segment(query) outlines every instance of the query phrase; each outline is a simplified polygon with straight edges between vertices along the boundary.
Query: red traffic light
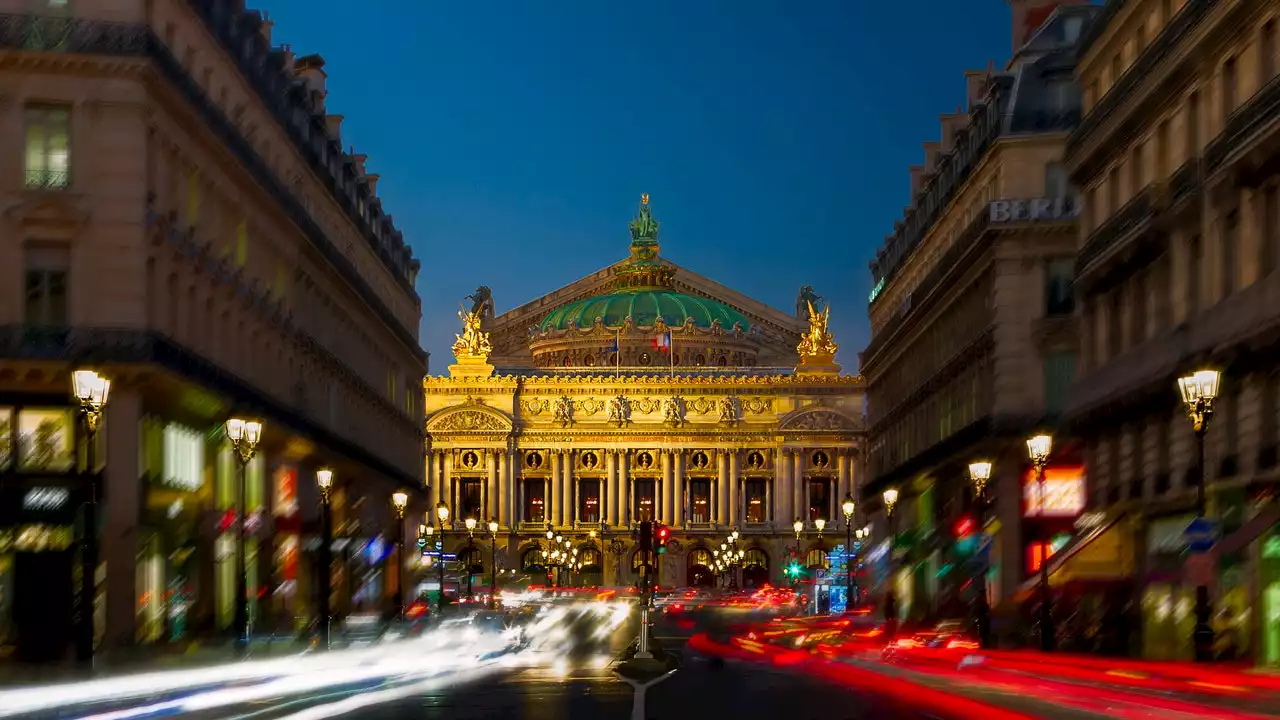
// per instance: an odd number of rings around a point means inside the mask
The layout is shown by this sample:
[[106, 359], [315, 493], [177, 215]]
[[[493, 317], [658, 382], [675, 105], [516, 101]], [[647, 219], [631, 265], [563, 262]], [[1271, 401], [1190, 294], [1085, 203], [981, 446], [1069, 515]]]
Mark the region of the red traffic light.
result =
[[669, 532], [669, 528], [665, 526], [659, 526], [657, 533], [657, 536], [660, 541], [664, 541], [667, 539]]
[[973, 518], [968, 515], [964, 515], [957, 520], [954, 527], [956, 537], [963, 538], [973, 534], [976, 529], [976, 524]]

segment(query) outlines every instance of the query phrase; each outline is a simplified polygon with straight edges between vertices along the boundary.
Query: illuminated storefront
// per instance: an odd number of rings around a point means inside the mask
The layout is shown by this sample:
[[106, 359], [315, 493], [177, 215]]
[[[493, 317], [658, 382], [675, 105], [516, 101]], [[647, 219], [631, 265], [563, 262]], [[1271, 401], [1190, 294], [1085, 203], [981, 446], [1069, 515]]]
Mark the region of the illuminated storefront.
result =
[[0, 645], [13, 648], [20, 659], [40, 661], [64, 658], [71, 644], [75, 600], [80, 570], [76, 540], [84, 498], [82, 478], [77, 474], [75, 414], [70, 408], [23, 404], [0, 406]]

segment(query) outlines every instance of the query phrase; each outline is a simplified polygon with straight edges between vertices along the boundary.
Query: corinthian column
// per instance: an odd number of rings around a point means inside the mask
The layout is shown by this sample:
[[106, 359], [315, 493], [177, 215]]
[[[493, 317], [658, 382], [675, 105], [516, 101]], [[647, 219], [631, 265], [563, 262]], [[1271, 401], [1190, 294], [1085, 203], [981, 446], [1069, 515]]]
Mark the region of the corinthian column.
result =
[[793, 502], [795, 509], [795, 515], [803, 521], [808, 522], [808, 509], [805, 500], [807, 496], [807, 490], [802, 467], [804, 451], [798, 450], [793, 453], [793, 468], [792, 472], [793, 486]]
[[631, 454], [630, 450], [620, 451], [618, 459], [619, 465], [618, 481], [620, 491], [617, 496], [619, 505], [618, 512], [620, 524], [630, 526], [633, 521], [632, 499], [633, 495], [630, 474], [630, 462]]
[[562, 506], [562, 467], [564, 460], [563, 451], [553, 450], [551, 454], [551, 472], [550, 481], [551, 499], [550, 506], [547, 511], [547, 522], [554, 526], [558, 526], [562, 524], [559, 520]]
[[573, 524], [575, 519], [576, 507], [573, 477], [574, 451], [567, 450], [562, 461], [562, 496], [564, 500], [563, 509], [560, 514], [561, 524], [568, 526]]
[[442, 495], [440, 501], [444, 502], [452, 514], [458, 510], [454, 506], [453, 488], [454, 482], [453, 475], [454, 453], [451, 451], [445, 453], [444, 462], [444, 478], [441, 484]]
[[486, 507], [484, 511], [488, 517], [476, 519], [481, 523], [486, 523], [490, 519], [496, 519], [498, 514], [497, 509], [500, 496], [498, 485], [498, 466], [499, 450], [489, 450], [485, 452], [487, 462], [488, 478], [486, 489]]
[[617, 526], [619, 505], [618, 498], [618, 467], [619, 457], [616, 451], [610, 449], [605, 451], [606, 473], [606, 483], [607, 491], [604, 502], [605, 506], [602, 510], [602, 516], [610, 526]]
[[660, 522], [670, 524], [674, 514], [674, 472], [675, 452], [663, 450], [660, 457], [662, 474], [663, 479], [661, 495], [658, 499], [660, 504], [655, 509], [655, 519]]
[[717, 471], [717, 481], [715, 495], [716, 499], [714, 517], [710, 518], [713, 523], [728, 524], [729, 512], [729, 462], [726, 451], [716, 451]]
[[791, 522], [793, 515], [790, 504], [793, 493], [791, 479], [791, 468], [790, 451], [781, 448], [777, 453], [774, 465], [775, 490], [774, 495], [774, 521], [780, 526], [787, 525]]
[[838, 451], [837, 459], [838, 475], [838, 486], [833, 501], [837, 507], [842, 503], [846, 494], [851, 492], [849, 480], [850, 470], [848, 450], [842, 449]]
[[494, 518], [503, 528], [509, 525], [509, 513], [511, 489], [509, 478], [509, 461], [510, 449], [504, 449], [496, 452], [497, 456], [497, 500]]
[[683, 527], [686, 522], [685, 510], [686, 506], [686, 489], [687, 485], [686, 466], [686, 452], [682, 450], [676, 452], [675, 459], [674, 482], [672, 504], [672, 524], [677, 527]]
[[729, 456], [729, 482], [730, 504], [729, 524], [736, 527], [742, 524], [742, 498], [739, 461], [740, 453], [735, 449]]

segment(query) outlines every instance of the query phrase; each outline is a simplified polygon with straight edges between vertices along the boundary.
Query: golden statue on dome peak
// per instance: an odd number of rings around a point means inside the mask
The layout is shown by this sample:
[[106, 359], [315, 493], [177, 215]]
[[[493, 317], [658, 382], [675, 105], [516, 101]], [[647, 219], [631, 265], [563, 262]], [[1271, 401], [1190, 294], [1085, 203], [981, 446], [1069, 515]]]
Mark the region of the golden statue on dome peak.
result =
[[458, 316], [463, 323], [463, 332], [459, 334], [455, 333], [456, 340], [453, 346], [453, 352], [459, 360], [466, 358], [477, 358], [486, 359], [492, 351], [492, 347], [488, 333], [481, 330], [483, 308], [475, 311], [470, 311], [464, 306], [458, 311]]
[[641, 205], [648, 205], [650, 196], [648, 193], [643, 193], [641, 197]]

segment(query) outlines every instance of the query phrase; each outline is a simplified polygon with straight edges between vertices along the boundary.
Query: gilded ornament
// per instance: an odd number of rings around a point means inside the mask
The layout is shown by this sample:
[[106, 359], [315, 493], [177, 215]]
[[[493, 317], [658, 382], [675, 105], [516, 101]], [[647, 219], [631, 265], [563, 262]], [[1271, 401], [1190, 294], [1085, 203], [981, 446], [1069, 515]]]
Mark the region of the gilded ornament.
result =
[[663, 403], [663, 409], [664, 423], [670, 427], [678, 427], [684, 423], [684, 417], [683, 398], [677, 395], [667, 398]]
[[808, 312], [809, 330], [803, 335], [800, 343], [797, 347], [797, 351], [800, 356], [801, 364], [807, 366], [830, 366], [834, 364], [834, 358], [838, 348], [831, 333], [828, 328], [830, 305], [824, 307], [823, 311], [819, 312], [815, 309], [812, 300], [806, 300]]
[[591, 416], [596, 414], [604, 409], [605, 403], [599, 399], [593, 398], [587, 398], [589, 399], [577, 402], [577, 407], [584, 415]]
[[507, 431], [511, 428], [499, 418], [490, 413], [470, 410], [452, 412], [437, 423], [433, 423], [432, 432], [470, 432]]
[[737, 399], [731, 396], [727, 396], [720, 399], [719, 406], [719, 422], [732, 426], [736, 424], [740, 418]]
[[785, 421], [779, 429], [786, 430], [839, 431], [855, 430], [856, 428], [850, 420], [841, 414], [828, 410], [815, 410], [802, 413]]
[[453, 346], [453, 351], [457, 359], [461, 361], [467, 358], [486, 360], [492, 351], [489, 334], [481, 330], [483, 306], [478, 311], [469, 311], [464, 307], [458, 311], [458, 317], [463, 323], [463, 332], [455, 335], [456, 340]]
[[562, 427], [570, 425], [572, 421], [573, 404], [571, 398], [564, 396], [560, 396], [555, 402], [553, 409], [553, 420]]
[[607, 420], [619, 427], [625, 425], [630, 419], [630, 403], [625, 395], [619, 395], [609, 400], [609, 408]]

